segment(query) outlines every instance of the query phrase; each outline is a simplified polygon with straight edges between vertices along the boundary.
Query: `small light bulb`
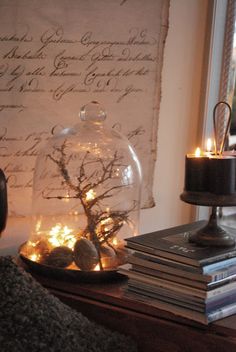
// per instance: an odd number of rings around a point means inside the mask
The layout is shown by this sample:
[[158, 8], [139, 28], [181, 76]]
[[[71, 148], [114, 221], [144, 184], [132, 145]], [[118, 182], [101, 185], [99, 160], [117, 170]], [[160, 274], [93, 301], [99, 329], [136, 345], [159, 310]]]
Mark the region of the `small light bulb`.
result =
[[31, 260], [35, 262], [36, 262], [40, 259], [40, 255], [38, 254], [32, 254], [29, 256], [30, 260]]
[[97, 264], [94, 269], [94, 271], [100, 271], [100, 266], [101, 265]]
[[96, 196], [96, 194], [92, 189], [90, 190], [86, 193], [86, 200], [88, 201], [93, 200]]
[[113, 238], [112, 243], [115, 247], [116, 246], [118, 245], [118, 241], [117, 238]]

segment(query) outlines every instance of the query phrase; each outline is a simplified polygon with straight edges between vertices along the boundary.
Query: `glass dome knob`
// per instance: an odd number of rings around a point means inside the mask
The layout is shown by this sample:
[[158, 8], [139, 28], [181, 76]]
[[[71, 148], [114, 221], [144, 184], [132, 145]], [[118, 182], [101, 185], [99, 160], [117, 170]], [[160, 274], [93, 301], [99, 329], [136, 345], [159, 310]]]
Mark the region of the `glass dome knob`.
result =
[[106, 118], [106, 113], [104, 109], [98, 102], [94, 101], [91, 102], [83, 106], [80, 111], [79, 114], [81, 120], [84, 121], [99, 123], [103, 122]]

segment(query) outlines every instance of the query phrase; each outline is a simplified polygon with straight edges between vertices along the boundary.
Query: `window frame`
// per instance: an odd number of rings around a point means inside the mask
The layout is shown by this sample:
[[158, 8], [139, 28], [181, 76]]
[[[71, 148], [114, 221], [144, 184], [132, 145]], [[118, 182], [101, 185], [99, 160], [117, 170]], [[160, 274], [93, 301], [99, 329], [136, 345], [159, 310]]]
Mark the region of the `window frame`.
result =
[[[213, 111], [214, 107], [219, 100], [222, 87], [221, 82], [221, 77], [223, 65], [224, 44], [225, 36], [225, 31], [227, 19], [227, 9], [229, 1], [221, 0], [214, 0], [209, 4], [208, 25], [207, 31], [209, 31], [210, 35], [207, 42], [205, 66], [203, 74], [203, 85], [204, 89], [202, 103], [202, 120], [200, 136], [201, 144], [204, 145], [205, 141], [213, 136]], [[198, 206], [196, 210], [196, 220], [205, 219], [209, 217], [209, 207], [202, 206]]]

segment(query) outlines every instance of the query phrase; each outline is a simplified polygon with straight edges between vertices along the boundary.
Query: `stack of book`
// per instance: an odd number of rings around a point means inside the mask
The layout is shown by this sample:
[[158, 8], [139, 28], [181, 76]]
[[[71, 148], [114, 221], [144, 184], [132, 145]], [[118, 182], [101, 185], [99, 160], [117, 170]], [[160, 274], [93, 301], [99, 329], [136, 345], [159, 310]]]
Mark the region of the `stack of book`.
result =
[[201, 247], [191, 243], [188, 240], [189, 233], [188, 229], [193, 227], [187, 225], [166, 230], [155, 232], [126, 239], [128, 248], [132, 250], [132, 254], [130, 255], [128, 267], [121, 267], [119, 271], [123, 274], [127, 275], [129, 279], [126, 295], [139, 300], [155, 307], [169, 311], [177, 315], [206, 324], [236, 313], [236, 247], [226, 248], [219, 248]]

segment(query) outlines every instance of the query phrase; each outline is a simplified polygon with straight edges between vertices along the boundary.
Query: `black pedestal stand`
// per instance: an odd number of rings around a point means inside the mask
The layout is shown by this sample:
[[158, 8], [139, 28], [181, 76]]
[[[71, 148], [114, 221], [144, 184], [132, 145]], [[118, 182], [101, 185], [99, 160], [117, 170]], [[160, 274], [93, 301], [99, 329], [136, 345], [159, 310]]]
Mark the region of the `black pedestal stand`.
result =
[[203, 246], [220, 247], [230, 247], [235, 245], [235, 237], [219, 226], [217, 216], [217, 206], [236, 206], [236, 197], [231, 195], [227, 196], [209, 194], [205, 193], [195, 192], [185, 192], [180, 195], [181, 200], [194, 205], [211, 206], [212, 208], [212, 212], [209, 219], [207, 225], [202, 228], [189, 236], [189, 241]]
[[235, 240], [233, 236], [228, 233], [222, 228], [218, 225], [217, 220], [217, 207], [213, 206], [215, 207], [212, 207], [212, 212], [208, 221], [207, 225], [202, 228], [195, 233], [191, 234], [189, 238], [189, 241], [195, 243], [199, 245], [207, 246], [222, 247], [230, 247], [234, 245], [235, 244]]

